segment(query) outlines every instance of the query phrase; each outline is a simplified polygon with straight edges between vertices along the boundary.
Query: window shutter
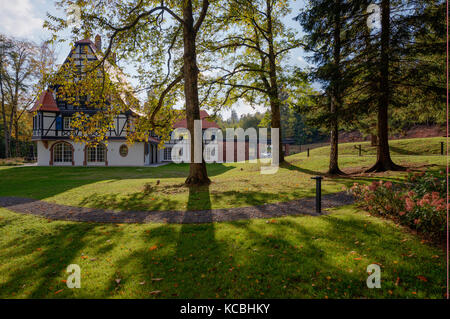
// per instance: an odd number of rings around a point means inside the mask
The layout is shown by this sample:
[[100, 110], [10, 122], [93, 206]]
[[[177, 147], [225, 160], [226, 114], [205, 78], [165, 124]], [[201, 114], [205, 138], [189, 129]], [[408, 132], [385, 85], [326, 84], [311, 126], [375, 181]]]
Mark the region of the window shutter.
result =
[[56, 129], [58, 130], [62, 130], [62, 118], [60, 117], [56, 117]]

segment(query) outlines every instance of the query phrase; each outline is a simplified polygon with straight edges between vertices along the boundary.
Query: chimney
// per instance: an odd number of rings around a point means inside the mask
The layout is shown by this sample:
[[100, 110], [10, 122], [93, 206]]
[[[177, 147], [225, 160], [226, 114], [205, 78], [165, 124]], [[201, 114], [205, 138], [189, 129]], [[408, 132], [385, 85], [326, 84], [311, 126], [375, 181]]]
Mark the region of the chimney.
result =
[[101, 36], [97, 34], [95, 37], [95, 46], [98, 52], [99, 50], [99, 53], [102, 49], [102, 43]]

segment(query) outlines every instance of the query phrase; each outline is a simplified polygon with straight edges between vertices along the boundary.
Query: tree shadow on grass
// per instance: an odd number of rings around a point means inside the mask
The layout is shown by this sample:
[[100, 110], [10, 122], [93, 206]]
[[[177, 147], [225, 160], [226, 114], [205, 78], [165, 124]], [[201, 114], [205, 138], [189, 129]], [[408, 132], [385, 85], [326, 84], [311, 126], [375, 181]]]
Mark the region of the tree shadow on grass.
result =
[[[157, 167], [13, 167], [0, 170], [0, 196], [12, 196], [25, 197], [37, 199], [44, 199], [90, 184], [106, 181], [112, 182], [122, 180], [133, 179], [153, 179], [176, 178], [183, 178], [188, 176], [189, 164], [173, 164]], [[235, 168], [235, 166], [228, 164], [207, 164], [209, 177], [217, 176]]]
[[[216, 241], [215, 226], [211, 217], [202, 224], [187, 224], [183, 223], [180, 228], [176, 245], [175, 254], [177, 258], [190, 259], [194, 262], [188, 263], [182, 262], [178, 264], [176, 271], [180, 277], [185, 277], [178, 284], [177, 291], [170, 297], [183, 298], [199, 298], [205, 295], [213, 296], [229, 286], [228, 278], [222, 276], [224, 273], [223, 265], [218, 264], [225, 258], [222, 252], [222, 245]], [[203, 210], [211, 210], [211, 201], [210, 197], [209, 186], [201, 187], [190, 187], [186, 215], [200, 207]], [[223, 271], [216, 271], [221, 267]]]
[[149, 194], [139, 192], [125, 195], [119, 194], [93, 194], [83, 198], [79, 205], [94, 208], [130, 211], [156, 211], [173, 210], [179, 205], [179, 201], [166, 198], [156, 198]]
[[[139, 295], [149, 298], [193, 298], [223, 296], [221, 292], [231, 288], [232, 283], [227, 274], [228, 269], [231, 268], [232, 259], [225, 256], [226, 245], [216, 240], [215, 225], [210, 218], [210, 222], [198, 224], [165, 225], [151, 228], [145, 234], [143, 239], [147, 244], [122, 258], [115, 265], [116, 269], [115, 273], [120, 275], [122, 280], [119, 286], [114, 281], [114, 276], [110, 277], [109, 284], [104, 293], [113, 292], [120, 295], [121, 290], [135, 289]], [[189, 187], [188, 209], [192, 210], [198, 206], [198, 201], [204, 203], [201, 209], [206, 210], [211, 208], [208, 187]], [[136, 278], [141, 281], [141, 285], [137, 284]], [[185, 220], [189, 220], [187, 214]]]
[[[87, 233], [93, 231], [97, 226], [94, 224], [67, 223], [61, 224], [56, 221], [57, 225], [50, 233], [34, 234], [34, 240], [23, 243], [19, 241], [15, 238], [12, 242], [7, 243], [2, 247], [16, 247], [16, 245], [21, 244], [20, 248], [14, 249], [14, 251], [8, 254], [8, 258], [13, 258], [26, 261], [30, 254], [35, 256], [30, 260], [17, 264], [17, 268], [10, 273], [7, 280], [0, 285], [0, 296], [3, 298], [8, 298], [21, 291], [28, 291], [28, 298], [49, 298], [58, 297], [55, 293], [58, 289], [55, 287], [68, 288], [56, 279], [69, 276], [65, 273], [68, 265], [75, 263], [82, 263], [81, 255], [86, 247], [83, 239]], [[45, 220], [41, 220], [40, 223], [45, 223]]]
[[[259, 288], [267, 298], [322, 298], [326, 297], [331, 298], [397, 298], [411, 295], [411, 291], [419, 291], [424, 296], [439, 298], [445, 290], [439, 288], [439, 280], [443, 281], [445, 276], [439, 273], [443, 268], [429, 259], [432, 252], [418, 252], [412, 241], [402, 242], [403, 236], [408, 236], [390, 224], [371, 223], [357, 215], [342, 218], [332, 215], [320, 216], [320, 227], [311, 222], [311, 227], [305, 227], [302, 221], [318, 217], [289, 217], [272, 220], [262, 227], [253, 221], [233, 222], [229, 224], [248, 234], [248, 249], [255, 250], [242, 269], [244, 279], [246, 274], [251, 274], [252, 278], [248, 283]], [[367, 274], [366, 266], [378, 262], [382, 268], [382, 289], [368, 289], [366, 285]], [[418, 279], [424, 272], [429, 281], [434, 281], [432, 286]], [[408, 257], [412, 250], [417, 253], [417, 257]], [[255, 298], [254, 294], [241, 297]], [[397, 277], [403, 280], [399, 286]], [[256, 266], [264, 264], [264, 268]], [[422, 262], [428, 265], [424, 268]], [[404, 246], [400, 250], [399, 245]]]
[[305, 174], [312, 175], [317, 175], [321, 176], [326, 174], [327, 173], [306, 169], [307, 168], [302, 168], [291, 163], [287, 162], [280, 164], [280, 167], [301, 172]]
[[414, 151], [409, 150], [394, 146], [390, 145], [389, 147], [391, 151], [401, 155], [425, 155], [422, 152]]

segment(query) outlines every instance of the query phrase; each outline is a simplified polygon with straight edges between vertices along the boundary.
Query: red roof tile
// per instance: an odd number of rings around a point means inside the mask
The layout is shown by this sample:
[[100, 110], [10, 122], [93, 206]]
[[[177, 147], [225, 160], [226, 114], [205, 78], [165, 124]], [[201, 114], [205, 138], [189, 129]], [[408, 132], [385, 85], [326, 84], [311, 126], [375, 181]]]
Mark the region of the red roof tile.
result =
[[32, 112], [37, 111], [48, 111], [59, 112], [59, 109], [54, 98], [53, 99], [53, 95], [50, 90], [45, 90], [47, 91], [43, 92], [30, 111]]
[[[209, 120], [209, 115], [206, 111], [202, 110], [200, 112], [200, 118], [202, 121], [202, 129], [213, 128], [220, 128], [219, 125], [210, 119]], [[187, 128], [187, 123], [186, 119], [184, 119], [179, 121], [174, 124], [174, 128]]]

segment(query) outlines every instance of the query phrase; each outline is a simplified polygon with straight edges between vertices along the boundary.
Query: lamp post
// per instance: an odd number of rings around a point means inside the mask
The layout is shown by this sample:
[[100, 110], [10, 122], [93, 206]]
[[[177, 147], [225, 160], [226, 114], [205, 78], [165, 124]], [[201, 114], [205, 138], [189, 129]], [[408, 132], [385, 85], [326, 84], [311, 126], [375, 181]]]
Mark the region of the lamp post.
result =
[[310, 178], [316, 180], [316, 194], [315, 201], [316, 207], [315, 205], [316, 211], [316, 213], [321, 213], [321, 182], [323, 178], [322, 176], [316, 176]]

